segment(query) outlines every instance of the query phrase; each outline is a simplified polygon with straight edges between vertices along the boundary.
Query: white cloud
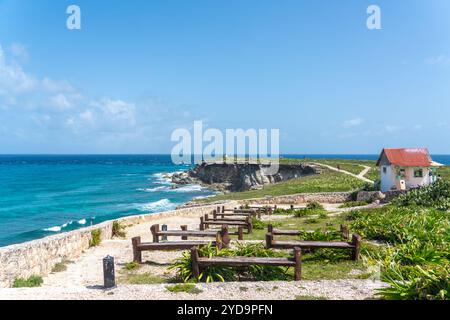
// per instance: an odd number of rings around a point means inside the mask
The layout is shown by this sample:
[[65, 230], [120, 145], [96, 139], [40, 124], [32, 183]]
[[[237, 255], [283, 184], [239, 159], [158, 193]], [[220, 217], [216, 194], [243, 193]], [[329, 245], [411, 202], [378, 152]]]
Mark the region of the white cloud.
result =
[[72, 107], [72, 103], [69, 100], [67, 96], [61, 93], [60, 94], [50, 97], [50, 103], [58, 109], [63, 110], [64, 110], [68, 109]]
[[23, 61], [24, 61], [28, 60], [29, 56], [28, 51], [25, 45], [24, 45], [20, 43], [16, 42], [12, 44], [11, 44], [9, 48], [9, 50], [13, 56], [22, 60]]
[[355, 118], [343, 122], [342, 125], [345, 128], [355, 127], [361, 125], [364, 121], [364, 119], [360, 118]]
[[444, 54], [442, 55], [426, 58], [425, 63], [432, 65], [439, 65], [450, 66], [450, 56]]
[[25, 73], [20, 65], [14, 62], [8, 62], [3, 49], [0, 44], [0, 96], [8, 96], [17, 94], [33, 90], [37, 85], [37, 80], [33, 77]]
[[417, 124], [413, 126], [413, 129], [416, 130], [422, 130], [423, 129], [423, 125], [421, 124]]
[[385, 131], [389, 133], [393, 133], [401, 130], [402, 128], [402, 127], [394, 125], [386, 125], [384, 129], [385, 129]]

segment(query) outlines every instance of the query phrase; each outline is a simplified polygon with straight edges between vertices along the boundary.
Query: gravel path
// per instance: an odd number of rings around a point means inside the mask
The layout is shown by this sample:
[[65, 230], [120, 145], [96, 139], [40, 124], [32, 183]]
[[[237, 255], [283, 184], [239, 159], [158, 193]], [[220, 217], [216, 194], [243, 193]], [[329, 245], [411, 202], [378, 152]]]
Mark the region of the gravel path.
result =
[[233, 299], [246, 300], [291, 300], [311, 297], [338, 300], [361, 300], [373, 298], [376, 289], [384, 286], [381, 282], [369, 280], [323, 280], [319, 281], [285, 282], [252, 282], [197, 284], [196, 288], [200, 290], [198, 294], [180, 293], [172, 293], [166, 289], [167, 284], [155, 285], [128, 285], [105, 291], [100, 289], [81, 287], [57, 288], [59, 287], [45, 288], [11, 289], [0, 289], [0, 299], [41, 300], [41, 299], [50, 300], [54, 299], [71, 300], [158, 300], [229, 300]]

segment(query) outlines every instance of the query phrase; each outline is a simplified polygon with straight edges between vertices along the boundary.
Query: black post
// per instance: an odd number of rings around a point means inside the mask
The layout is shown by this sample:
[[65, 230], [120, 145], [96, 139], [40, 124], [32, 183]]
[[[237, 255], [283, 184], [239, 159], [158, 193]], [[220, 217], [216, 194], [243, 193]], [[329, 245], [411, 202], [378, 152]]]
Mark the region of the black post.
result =
[[[168, 230], [168, 226], [166, 225], [162, 225], [162, 231], [166, 231]], [[162, 238], [163, 241], [167, 241], [167, 236], [163, 235]]]
[[115, 281], [115, 276], [114, 257], [108, 256], [103, 259], [103, 263], [104, 283], [104, 288], [107, 289], [113, 288], [116, 286]]

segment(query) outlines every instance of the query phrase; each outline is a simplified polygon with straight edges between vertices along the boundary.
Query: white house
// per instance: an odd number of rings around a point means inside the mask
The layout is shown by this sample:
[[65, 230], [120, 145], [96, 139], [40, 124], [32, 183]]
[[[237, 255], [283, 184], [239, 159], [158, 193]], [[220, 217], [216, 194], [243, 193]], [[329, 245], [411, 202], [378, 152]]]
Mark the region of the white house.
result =
[[424, 148], [398, 149], [385, 149], [382, 152], [376, 165], [380, 167], [381, 175], [381, 191], [384, 192], [392, 190], [404, 190], [428, 185], [436, 181], [437, 178], [436, 169], [442, 165], [432, 160], [429, 154], [428, 149]]

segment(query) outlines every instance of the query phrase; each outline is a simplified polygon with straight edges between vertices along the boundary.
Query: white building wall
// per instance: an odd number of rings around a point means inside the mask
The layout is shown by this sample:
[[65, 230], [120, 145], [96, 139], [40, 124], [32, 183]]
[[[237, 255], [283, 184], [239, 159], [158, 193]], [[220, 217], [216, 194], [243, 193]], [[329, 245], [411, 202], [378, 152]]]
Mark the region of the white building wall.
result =
[[[386, 192], [390, 190], [394, 187], [396, 187], [396, 180], [394, 171], [392, 170], [392, 166], [388, 165], [390, 166], [381, 166], [381, 190], [382, 192]], [[386, 168], [386, 172], [385, 174], [383, 168]]]
[[[423, 177], [419, 178], [415, 178], [414, 175], [415, 167], [404, 167], [406, 176], [402, 179], [406, 182], [406, 188], [415, 188], [428, 185], [432, 183], [430, 175], [430, 168], [423, 168]], [[392, 166], [381, 166], [381, 191], [386, 192], [390, 190], [399, 188], [397, 178], [397, 168]], [[383, 167], [386, 167], [386, 173], [384, 173]]]

